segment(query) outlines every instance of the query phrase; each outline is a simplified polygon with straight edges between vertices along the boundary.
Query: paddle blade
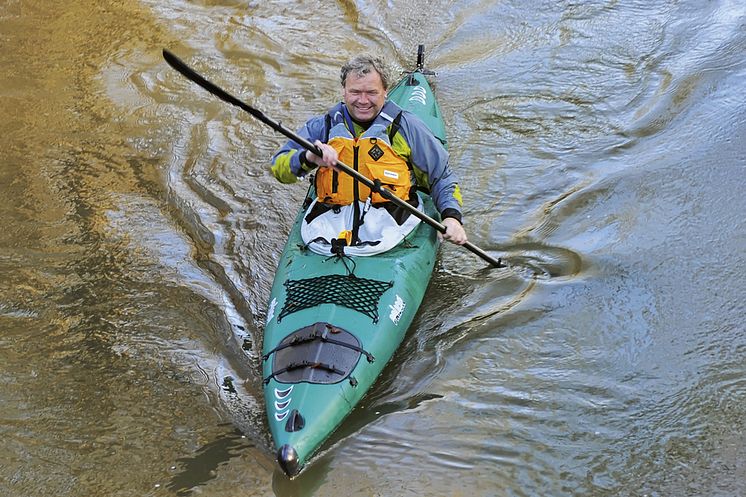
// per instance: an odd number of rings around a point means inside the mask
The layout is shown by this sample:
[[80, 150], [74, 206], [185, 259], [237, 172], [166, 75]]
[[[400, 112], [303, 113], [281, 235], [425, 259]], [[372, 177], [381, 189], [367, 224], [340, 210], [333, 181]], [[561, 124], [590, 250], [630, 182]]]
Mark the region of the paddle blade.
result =
[[269, 121], [262, 112], [248, 105], [208, 80], [199, 74], [171, 52], [167, 49], [163, 49], [163, 57], [168, 64], [188, 79], [229, 104], [239, 107], [264, 122]]

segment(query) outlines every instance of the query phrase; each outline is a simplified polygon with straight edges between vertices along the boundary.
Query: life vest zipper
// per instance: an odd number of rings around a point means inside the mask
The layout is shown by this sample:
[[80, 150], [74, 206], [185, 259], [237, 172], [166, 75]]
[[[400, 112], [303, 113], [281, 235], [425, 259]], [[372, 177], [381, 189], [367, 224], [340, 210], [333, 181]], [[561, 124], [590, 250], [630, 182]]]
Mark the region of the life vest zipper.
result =
[[[359, 242], [359, 236], [358, 236], [361, 218], [359, 203], [359, 182], [357, 179], [353, 179], [353, 214], [352, 245], [357, 245]], [[357, 143], [357, 139], [355, 139], [355, 143], [353, 146], [353, 167], [355, 171], [359, 171], [359, 146]]]

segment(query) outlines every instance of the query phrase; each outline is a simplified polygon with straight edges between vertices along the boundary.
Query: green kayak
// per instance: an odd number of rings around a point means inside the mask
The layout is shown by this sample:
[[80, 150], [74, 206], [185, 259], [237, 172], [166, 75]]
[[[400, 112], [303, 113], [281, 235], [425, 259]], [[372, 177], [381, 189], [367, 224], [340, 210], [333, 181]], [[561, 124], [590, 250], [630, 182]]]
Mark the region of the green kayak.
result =
[[[272, 288], [263, 343], [264, 392], [268, 423], [277, 452], [278, 463], [289, 477], [297, 475], [322, 443], [331, 435], [367, 392], [401, 343], [420, 305], [432, 274], [439, 243], [435, 229], [422, 222], [403, 241], [391, 250], [372, 256], [339, 257], [315, 254], [304, 245], [300, 231], [305, 210], [300, 209], [279, 263]], [[417, 69], [409, 73], [389, 91], [389, 100], [420, 117], [445, 146], [445, 129], [439, 108], [422, 69], [422, 53], [420, 48]], [[439, 220], [432, 201], [427, 195], [421, 194], [425, 214]], [[311, 188], [309, 200], [315, 195]]]

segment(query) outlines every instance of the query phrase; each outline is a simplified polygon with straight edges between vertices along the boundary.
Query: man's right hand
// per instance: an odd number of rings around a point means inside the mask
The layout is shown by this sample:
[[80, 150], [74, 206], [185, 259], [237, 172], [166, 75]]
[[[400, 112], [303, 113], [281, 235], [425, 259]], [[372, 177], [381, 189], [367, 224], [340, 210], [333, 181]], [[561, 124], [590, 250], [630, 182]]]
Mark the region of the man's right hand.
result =
[[323, 155], [322, 157], [317, 156], [316, 154], [310, 151], [304, 151], [307, 161], [321, 167], [329, 167], [334, 168], [338, 159], [338, 154], [336, 150], [327, 144], [325, 144], [318, 140], [313, 143], [321, 151]]

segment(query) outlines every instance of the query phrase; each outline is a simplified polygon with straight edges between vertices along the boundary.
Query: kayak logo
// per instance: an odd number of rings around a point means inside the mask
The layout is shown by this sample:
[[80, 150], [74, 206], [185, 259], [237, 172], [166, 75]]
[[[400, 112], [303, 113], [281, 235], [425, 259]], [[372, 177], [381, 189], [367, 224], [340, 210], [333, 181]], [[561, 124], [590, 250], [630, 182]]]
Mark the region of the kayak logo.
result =
[[270, 304], [268, 309], [267, 314], [266, 324], [270, 324], [268, 323], [273, 319], [275, 311], [277, 304], [277, 299], [273, 298]]
[[420, 86], [416, 86], [412, 91], [412, 93], [409, 99], [410, 102], [417, 102], [423, 105], [426, 105], [427, 97], [427, 93], [424, 87]]
[[275, 402], [274, 403], [276, 411], [274, 414], [275, 419], [279, 422], [283, 421], [287, 416], [289, 412], [288, 407], [293, 399], [289, 397], [293, 389], [293, 386], [290, 387], [284, 390], [274, 389]]
[[398, 325], [400, 319], [406, 306], [406, 304], [401, 297], [397, 294], [394, 304], [388, 306], [391, 310], [389, 317], [393, 323]]

